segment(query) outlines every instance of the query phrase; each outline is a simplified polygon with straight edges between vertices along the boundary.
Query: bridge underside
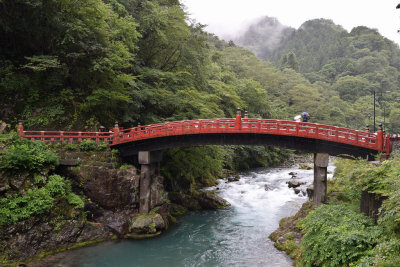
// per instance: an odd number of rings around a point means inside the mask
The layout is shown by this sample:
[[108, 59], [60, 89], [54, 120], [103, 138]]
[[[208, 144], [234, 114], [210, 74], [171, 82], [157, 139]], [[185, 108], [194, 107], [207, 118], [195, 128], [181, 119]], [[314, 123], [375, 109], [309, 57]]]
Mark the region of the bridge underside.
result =
[[315, 139], [292, 136], [258, 134], [224, 133], [222, 134], [204, 134], [182, 135], [156, 138], [141, 140], [129, 143], [114, 145], [113, 148], [118, 148], [122, 157], [127, 157], [135, 155], [140, 151], [150, 151], [163, 150], [176, 147], [184, 147], [204, 145], [261, 145], [278, 147], [311, 153], [326, 153], [332, 156], [347, 157], [359, 157], [366, 158], [373, 160], [375, 155], [379, 152], [373, 150], [345, 144]]

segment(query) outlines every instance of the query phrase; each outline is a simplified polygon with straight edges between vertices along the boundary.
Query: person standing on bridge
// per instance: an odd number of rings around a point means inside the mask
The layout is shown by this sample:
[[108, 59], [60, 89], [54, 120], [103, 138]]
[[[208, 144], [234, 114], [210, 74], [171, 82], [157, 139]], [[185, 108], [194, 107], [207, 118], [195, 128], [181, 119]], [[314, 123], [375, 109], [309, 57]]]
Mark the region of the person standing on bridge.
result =
[[305, 112], [303, 112], [301, 113], [302, 119], [303, 122], [308, 122], [310, 117], [309, 113]]

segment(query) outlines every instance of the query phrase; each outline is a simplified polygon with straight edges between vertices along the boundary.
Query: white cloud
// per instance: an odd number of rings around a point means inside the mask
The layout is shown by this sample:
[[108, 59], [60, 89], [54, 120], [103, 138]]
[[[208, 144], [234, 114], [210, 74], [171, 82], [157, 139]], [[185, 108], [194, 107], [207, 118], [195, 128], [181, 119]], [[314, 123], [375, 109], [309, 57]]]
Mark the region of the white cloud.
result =
[[254, 19], [263, 16], [276, 17], [282, 24], [293, 27], [297, 29], [301, 24], [308, 20], [319, 18], [331, 19], [335, 23], [341, 25], [348, 31], [357, 26], [366, 26], [371, 28], [375, 28], [384, 36], [400, 44], [400, 34], [396, 33], [400, 26], [400, 10], [395, 9], [400, 0], [384, 0], [380, 1], [372, 0], [337, 0], [335, 1], [313, 0], [206, 0], [180, 0], [187, 7], [187, 11], [193, 19], [200, 23], [209, 25], [206, 30], [215, 34], [223, 38], [228, 38], [237, 34], [244, 28], [244, 26]]

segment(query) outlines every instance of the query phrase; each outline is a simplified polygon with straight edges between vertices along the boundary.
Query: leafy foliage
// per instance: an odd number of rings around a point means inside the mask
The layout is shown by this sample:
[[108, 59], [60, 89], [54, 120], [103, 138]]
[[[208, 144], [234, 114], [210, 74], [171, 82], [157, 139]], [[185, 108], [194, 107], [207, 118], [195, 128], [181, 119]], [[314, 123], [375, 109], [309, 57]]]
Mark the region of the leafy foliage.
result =
[[39, 215], [49, 211], [53, 206], [57, 198], [64, 199], [70, 204], [76, 208], [81, 209], [83, 208], [84, 204], [81, 198], [72, 192], [70, 183], [65, 180], [59, 174], [50, 176], [47, 184], [40, 188], [28, 190], [26, 194], [14, 197], [14, 196], [5, 197], [0, 200], [0, 225], [9, 225], [28, 218], [34, 215]]
[[85, 140], [79, 143], [79, 147], [81, 151], [92, 151], [96, 150], [97, 145], [95, 141], [91, 140]]
[[119, 168], [119, 170], [123, 170], [128, 169], [135, 168], [134, 165], [126, 163], [122, 164]]
[[299, 224], [305, 233], [301, 241], [301, 260], [305, 266], [343, 266], [358, 260], [367, 251], [373, 248], [377, 242], [382, 232], [380, 228], [374, 225], [373, 220], [357, 212], [350, 209], [344, 205], [322, 205], [315, 210], [310, 212], [306, 218]]
[[1, 156], [0, 161], [0, 169], [9, 172], [18, 172], [22, 171], [33, 172], [38, 172], [44, 168], [53, 166], [58, 165], [58, 159], [57, 155], [48, 148], [44, 143], [15, 138], [11, 143], [7, 151]]
[[[400, 223], [399, 196], [400, 188], [399, 178], [400, 159], [394, 155], [391, 159], [385, 161], [378, 165], [362, 160], [355, 160], [341, 159], [337, 161], [334, 178], [328, 186], [329, 194], [328, 204], [320, 207], [315, 211], [310, 213], [303, 222], [299, 224], [305, 234], [301, 244], [301, 260], [304, 265], [310, 264], [328, 266], [340, 266], [344, 265], [357, 266], [397, 266], [400, 261]], [[369, 218], [365, 217], [358, 212], [361, 190], [386, 197], [380, 210], [378, 223], [375, 227]]]

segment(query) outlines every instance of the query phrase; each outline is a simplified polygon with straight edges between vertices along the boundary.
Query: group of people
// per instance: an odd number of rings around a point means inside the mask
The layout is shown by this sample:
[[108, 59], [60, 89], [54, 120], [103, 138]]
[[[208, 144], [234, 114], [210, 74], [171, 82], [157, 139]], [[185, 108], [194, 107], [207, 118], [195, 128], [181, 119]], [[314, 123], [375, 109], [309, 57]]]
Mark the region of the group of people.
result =
[[300, 121], [304, 122], [308, 122], [310, 117], [309, 113], [305, 112], [302, 112], [301, 114], [294, 117], [294, 119], [296, 122], [300, 122]]

